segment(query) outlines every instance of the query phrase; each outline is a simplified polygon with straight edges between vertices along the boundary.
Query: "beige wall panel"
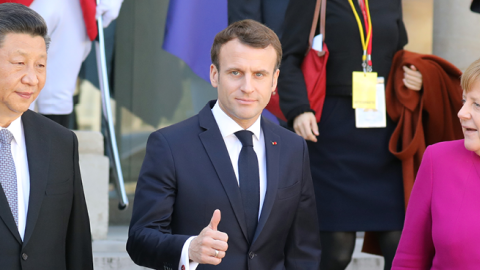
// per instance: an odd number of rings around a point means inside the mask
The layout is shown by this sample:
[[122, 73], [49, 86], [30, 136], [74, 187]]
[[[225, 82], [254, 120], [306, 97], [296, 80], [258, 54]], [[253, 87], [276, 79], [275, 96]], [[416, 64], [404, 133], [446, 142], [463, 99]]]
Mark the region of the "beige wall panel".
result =
[[405, 49], [411, 51], [426, 54], [432, 54], [433, 24], [433, 0], [403, 0], [403, 18], [407, 30], [409, 41]]

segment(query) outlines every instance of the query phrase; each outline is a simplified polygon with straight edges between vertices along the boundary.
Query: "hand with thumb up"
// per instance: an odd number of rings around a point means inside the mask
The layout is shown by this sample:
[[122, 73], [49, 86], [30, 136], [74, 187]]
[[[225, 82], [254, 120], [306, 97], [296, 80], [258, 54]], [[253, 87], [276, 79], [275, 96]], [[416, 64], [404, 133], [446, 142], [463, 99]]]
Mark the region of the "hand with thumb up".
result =
[[210, 222], [207, 227], [202, 230], [200, 234], [191, 241], [189, 249], [189, 259], [195, 262], [202, 264], [207, 264], [218, 265], [222, 260], [225, 256], [228, 245], [227, 243], [228, 239], [228, 235], [224, 233], [217, 230], [217, 227], [220, 222], [221, 218], [221, 212], [217, 208], [214, 212]]

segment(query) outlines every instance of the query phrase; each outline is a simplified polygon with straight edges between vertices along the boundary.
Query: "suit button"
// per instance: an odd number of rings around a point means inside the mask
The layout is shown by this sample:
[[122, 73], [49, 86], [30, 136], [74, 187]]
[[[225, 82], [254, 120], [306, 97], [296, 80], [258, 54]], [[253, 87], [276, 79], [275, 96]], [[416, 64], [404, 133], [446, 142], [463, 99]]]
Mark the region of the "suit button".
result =
[[256, 254], [252, 252], [249, 253], [249, 258], [252, 259], [256, 256]]
[[23, 260], [26, 261], [28, 259], [28, 255], [25, 253], [24, 253], [21, 255]]

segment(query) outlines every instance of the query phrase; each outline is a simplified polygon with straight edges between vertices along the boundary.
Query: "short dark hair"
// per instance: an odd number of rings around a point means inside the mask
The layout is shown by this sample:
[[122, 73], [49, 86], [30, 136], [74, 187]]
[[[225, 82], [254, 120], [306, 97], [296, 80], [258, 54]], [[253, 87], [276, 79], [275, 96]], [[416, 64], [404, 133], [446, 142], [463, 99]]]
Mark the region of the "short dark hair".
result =
[[277, 55], [277, 59], [275, 67], [275, 70], [280, 67], [282, 56], [282, 51], [281, 44], [275, 32], [266, 26], [260, 23], [250, 19], [234, 22], [216, 35], [211, 50], [211, 58], [212, 62], [219, 71], [219, 55], [222, 45], [236, 38], [243, 44], [256, 48], [265, 48], [271, 45], [275, 50]]
[[42, 17], [36, 12], [28, 7], [21, 4], [11, 3], [0, 4], [0, 47], [2, 46], [6, 35], [10, 33], [15, 33], [28, 34], [34, 37], [36, 36], [40, 36], [44, 39], [47, 49], [50, 43], [50, 39], [48, 36], [48, 32], [46, 23]]

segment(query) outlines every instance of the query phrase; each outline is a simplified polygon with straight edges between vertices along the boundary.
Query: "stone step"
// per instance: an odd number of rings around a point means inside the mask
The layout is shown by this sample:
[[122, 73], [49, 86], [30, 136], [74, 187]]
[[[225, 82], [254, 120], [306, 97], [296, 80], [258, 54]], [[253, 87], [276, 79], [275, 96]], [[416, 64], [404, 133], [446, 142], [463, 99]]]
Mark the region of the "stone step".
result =
[[110, 226], [107, 235], [107, 239], [103, 240], [94, 240], [92, 245], [94, 261], [94, 270], [144, 270], [150, 268], [141, 267], [135, 264], [130, 258], [126, 250], [126, 243], [128, 232], [128, 226]]
[[361, 238], [357, 238], [352, 260], [346, 269], [347, 270], [383, 270], [384, 264], [384, 258], [380, 256], [373, 255], [361, 252], [363, 244], [363, 237]]
[[[93, 243], [94, 267], [95, 270], [145, 270], [151, 268], [140, 267], [133, 263], [128, 254], [125, 247], [128, 233], [128, 226], [110, 226], [107, 235], [107, 239], [103, 240], [95, 240]], [[383, 270], [383, 257], [362, 253], [361, 248], [363, 244], [363, 238], [359, 237], [357, 239], [352, 261], [346, 269], [347, 270]]]

